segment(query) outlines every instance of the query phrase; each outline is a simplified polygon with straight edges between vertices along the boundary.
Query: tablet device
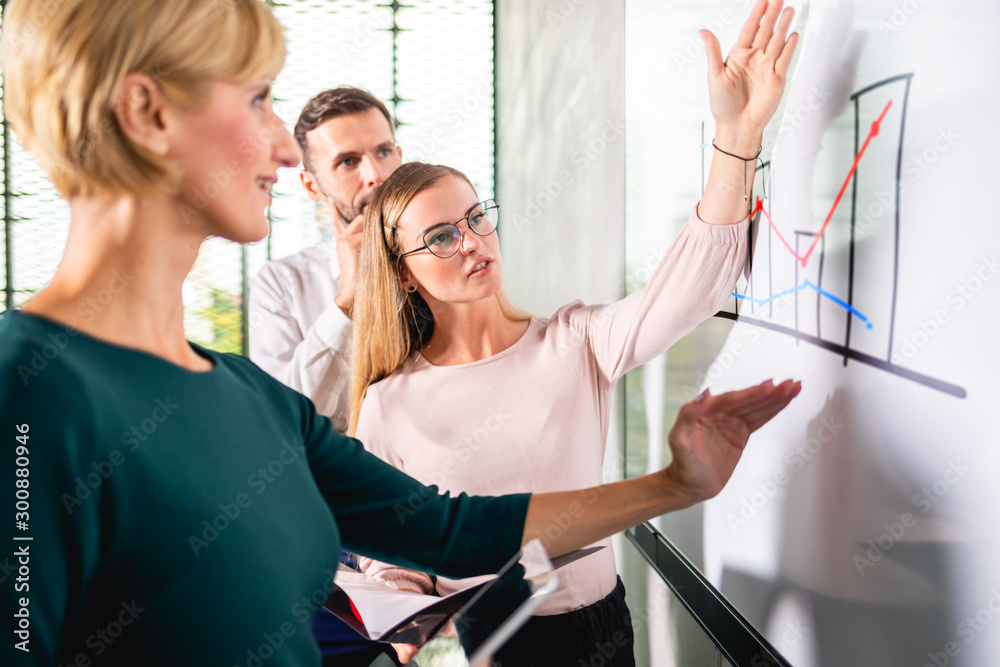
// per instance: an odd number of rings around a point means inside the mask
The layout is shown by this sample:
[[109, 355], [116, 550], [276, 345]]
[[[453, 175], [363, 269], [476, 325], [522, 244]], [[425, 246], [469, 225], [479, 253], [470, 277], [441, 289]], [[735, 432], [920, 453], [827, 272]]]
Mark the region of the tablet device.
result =
[[488, 667], [495, 653], [527, 622], [538, 607], [558, 586], [558, 579], [553, 566], [539, 540], [535, 539], [525, 545], [498, 573], [498, 578], [478, 591], [458, 613], [454, 623], [461, 645], [468, 658], [470, 667]]

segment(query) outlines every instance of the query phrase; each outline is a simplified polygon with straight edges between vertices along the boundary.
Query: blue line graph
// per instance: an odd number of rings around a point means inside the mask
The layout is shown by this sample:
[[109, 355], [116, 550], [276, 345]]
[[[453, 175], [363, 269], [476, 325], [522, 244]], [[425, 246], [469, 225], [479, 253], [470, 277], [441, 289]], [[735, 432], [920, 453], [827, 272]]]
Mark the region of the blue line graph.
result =
[[744, 295], [734, 291], [732, 294], [735, 298], [746, 300], [762, 306], [770, 302], [783, 296], [797, 292], [807, 288], [812, 289], [822, 296], [832, 301], [843, 308], [866, 324], [867, 329], [873, 329], [873, 323], [863, 314], [851, 305], [842, 299], [826, 291], [806, 279], [798, 286], [773, 295], [765, 299], [760, 299]]

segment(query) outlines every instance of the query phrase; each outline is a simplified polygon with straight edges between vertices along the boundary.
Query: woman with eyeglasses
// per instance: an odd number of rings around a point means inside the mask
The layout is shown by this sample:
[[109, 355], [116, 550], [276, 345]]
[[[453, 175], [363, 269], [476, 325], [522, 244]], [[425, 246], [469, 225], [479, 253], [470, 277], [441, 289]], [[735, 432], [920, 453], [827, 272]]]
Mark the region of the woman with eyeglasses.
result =
[[[320, 655], [311, 631], [312, 617], [331, 589], [341, 549], [453, 577], [496, 571], [527, 539], [543, 538], [551, 555], [563, 554], [626, 527], [719, 492], [739, 459], [748, 436], [795, 397], [797, 386], [759, 387], [702, 401], [682, 415], [676, 441], [684, 467], [586, 491], [483, 497], [440, 494], [366, 452], [357, 441], [340, 435], [306, 398], [279, 383], [241, 356], [210, 351], [185, 339], [182, 285], [206, 239], [215, 236], [242, 243], [262, 239], [269, 231], [265, 212], [279, 168], [298, 164], [296, 145], [271, 106], [270, 87], [286, 56], [281, 27], [262, 0], [64, 0], [57, 2], [10, 0], [3, 10], [4, 109], [19, 137], [70, 204], [71, 220], [64, 257], [49, 285], [0, 320], [0, 509], [7, 556], [0, 566], [14, 574], [0, 581], [0, 615], [9, 620], [3, 665], [320, 665]], [[547, 532], [549, 516], [570, 512], [591, 493], [605, 500], [556, 536]], [[441, 403], [426, 416], [446, 421], [462, 403]]]
[[[446, 490], [476, 494], [558, 491], [600, 483], [607, 435], [610, 391], [626, 372], [655, 357], [719, 309], [729, 297], [747, 255], [747, 199], [763, 130], [778, 105], [797, 36], [786, 37], [793, 13], [778, 1], [758, 1], [725, 64], [715, 37], [703, 30], [708, 55], [711, 110], [716, 119], [715, 156], [703, 198], [646, 287], [618, 303], [588, 307], [573, 301], [548, 318], [531, 317], [513, 308], [503, 294], [503, 267], [496, 232], [500, 209], [494, 201], [480, 201], [468, 177], [451, 168], [417, 163], [404, 164], [387, 179], [374, 196], [366, 218], [355, 320], [358, 334], [354, 340], [351, 404], [354, 433], [371, 452], [416, 478]], [[588, 665], [603, 645], [616, 647], [602, 664], [633, 665], [632, 629], [621, 580], [617, 578], [610, 538], [603, 539], [603, 550], [560, 569], [560, 589], [498, 655], [498, 665]], [[550, 514], [547, 533], [556, 536], [609, 500], [594, 493], [564, 514]], [[431, 579], [376, 561], [364, 561], [368, 571], [384, 579], [406, 578], [430, 588]], [[682, 456], [666, 470], [681, 473]], [[449, 592], [449, 582], [437, 581], [438, 592]]]

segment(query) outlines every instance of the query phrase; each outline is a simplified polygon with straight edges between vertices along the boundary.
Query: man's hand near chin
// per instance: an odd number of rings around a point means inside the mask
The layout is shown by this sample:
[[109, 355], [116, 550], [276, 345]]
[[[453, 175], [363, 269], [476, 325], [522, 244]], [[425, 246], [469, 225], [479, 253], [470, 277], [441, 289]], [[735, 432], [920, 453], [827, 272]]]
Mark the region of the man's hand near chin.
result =
[[340, 289], [335, 299], [336, 304], [348, 318], [352, 317], [358, 265], [364, 225], [364, 213], [360, 214], [352, 220], [348, 221], [343, 218], [335, 205], [331, 205], [333, 234], [336, 239], [336, 253], [339, 270]]

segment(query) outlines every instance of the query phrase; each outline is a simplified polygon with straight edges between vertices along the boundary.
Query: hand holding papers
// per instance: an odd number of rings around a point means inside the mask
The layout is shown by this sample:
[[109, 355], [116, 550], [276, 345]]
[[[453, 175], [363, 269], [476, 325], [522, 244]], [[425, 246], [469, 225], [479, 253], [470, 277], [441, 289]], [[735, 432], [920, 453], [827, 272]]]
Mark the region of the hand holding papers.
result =
[[[530, 601], [530, 609], [522, 613], [523, 618], [514, 630], [504, 635], [503, 642], [526, 621], [542, 599], [555, 589], [557, 581], [544, 551], [537, 539], [527, 545], [498, 573], [461, 580], [461, 588], [447, 596], [440, 597], [396, 590], [363, 573], [341, 570], [337, 573], [334, 590], [324, 606], [365, 638], [376, 641], [422, 645], [443, 628], [451, 617], [460, 611], [466, 615], [455, 622], [464, 647], [466, 643], [463, 632], [470, 632], [477, 646], [510, 619], [500, 612], [505, 610], [512, 614]], [[604, 548], [591, 547], [576, 551], [556, 559], [557, 566], [561, 566]], [[528, 592], [524, 600], [512, 595], [515, 591]], [[501, 586], [491, 594], [494, 586]]]

